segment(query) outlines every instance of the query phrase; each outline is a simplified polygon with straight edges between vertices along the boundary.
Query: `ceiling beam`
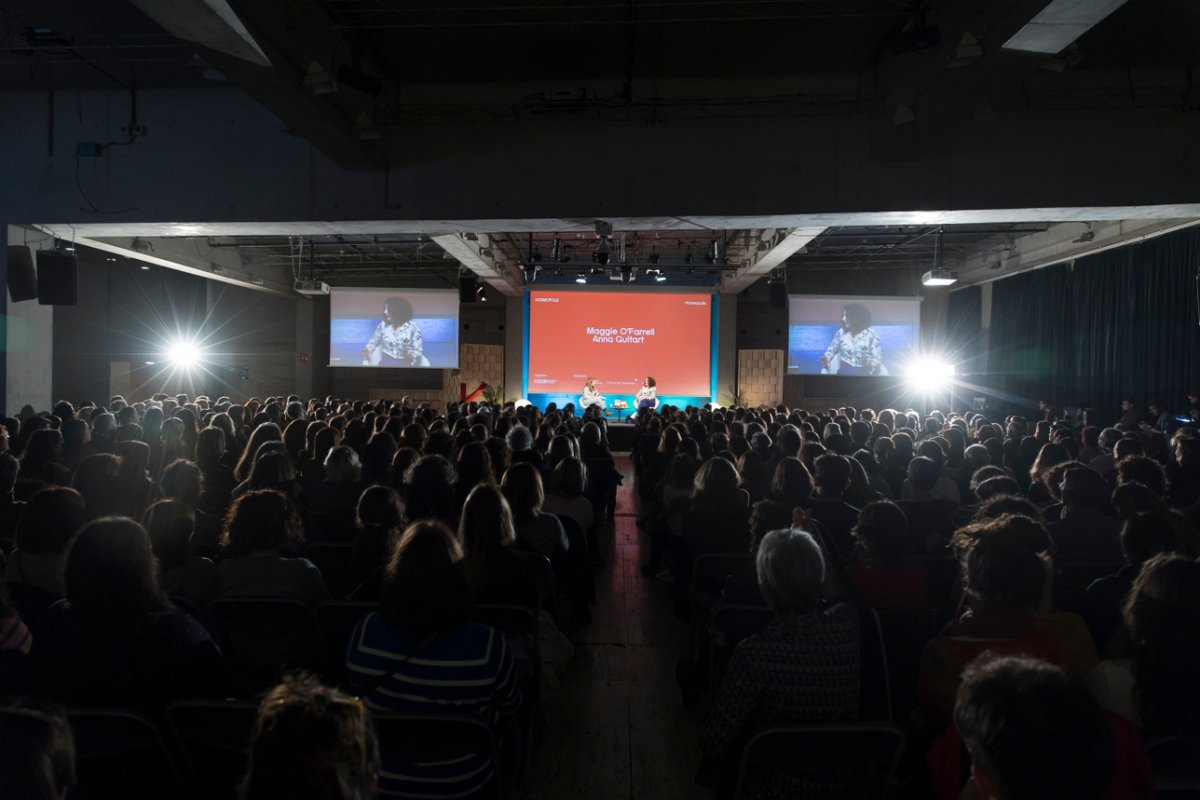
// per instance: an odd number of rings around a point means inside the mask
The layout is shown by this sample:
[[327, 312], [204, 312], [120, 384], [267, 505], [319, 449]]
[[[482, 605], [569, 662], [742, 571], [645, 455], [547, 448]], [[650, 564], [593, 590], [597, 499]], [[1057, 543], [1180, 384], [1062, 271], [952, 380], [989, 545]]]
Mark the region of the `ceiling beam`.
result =
[[444, 234], [431, 236], [432, 240], [439, 245], [452, 257], [502, 294], [512, 296], [520, 295], [522, 289], [511, 274], [495, 254], [499, 247], [499, 242], [493, 242], [487, 234], [469, 234], [473, 238], [467, 238], [468, 234]]
[[175, 37], [263, 67], [271, 67], [270, 60], [230, 6], [226, 0], [173, 0], [169, 3], [158, 0], [130, 0], [140, 10]]
[[793, 255], [823, 232], [826, 228], [822, 226], [785, 229], [770, 229], [762, 232], [758, 246], [751, 253], [751, 263], [743, 268], [739, 268], [735, 276], [722, 282], [720, 291], [727, 294], [740, 292], [761, 278], [782, 265]]
[[1127, 2], [1127, 0], [1053, 0], [1003, 44], [1003, 49], [1052, 55], [1060, 53], [1100, 22]]
[[230, 249], [210, 248], [200, 240], [170, 239], [149, 239], [141, 237], [109, 237], [101, 238], [78, 234], [67, 225], [36, 225], [35, 227], [60, 239], [120, 256], [196, 276], [262, 292], [296, 298], [290, 270], [277, 268], [271, 269], [244, 264], [236, 252]]

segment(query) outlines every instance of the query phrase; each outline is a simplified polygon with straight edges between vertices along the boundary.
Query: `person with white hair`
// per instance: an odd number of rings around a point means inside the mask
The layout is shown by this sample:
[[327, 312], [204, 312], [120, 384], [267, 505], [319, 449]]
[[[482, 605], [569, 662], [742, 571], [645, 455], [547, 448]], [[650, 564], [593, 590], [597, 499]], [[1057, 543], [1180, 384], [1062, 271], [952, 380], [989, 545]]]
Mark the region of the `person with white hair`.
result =
[[[823, 602], [823, 588], [826, 584], [826, 559], [818, 542], [807, 532], [796, 527], [768, 532], [761, 541], [755, 558], [759, 592], [776, 616], [763, 632], [746, 639], [736, 646], [708, 717], [700, 731], [702, 756], [701, 776], [721, 779], [737, 769], [738, 746], [755, 723], [769, 718], [773, 723], [800, 723], [849, 722], [857, 719], [860, 687], [860, 640], [857, 613], [847, 602]], [[802, 777], [775, 766], [763, 771], [755, 783], [754, 796], [800, 797], [813, 786]]]

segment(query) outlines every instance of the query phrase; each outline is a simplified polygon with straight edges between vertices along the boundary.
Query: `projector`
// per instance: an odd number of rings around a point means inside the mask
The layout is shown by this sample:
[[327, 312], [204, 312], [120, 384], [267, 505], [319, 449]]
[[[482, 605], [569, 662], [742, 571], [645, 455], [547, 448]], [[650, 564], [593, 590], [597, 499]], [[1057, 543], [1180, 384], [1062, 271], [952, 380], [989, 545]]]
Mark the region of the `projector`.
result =
[[958, 281], [958, 276], [956, 272], [950, 270], [940, 269], [933, 269], [923, 274], [921, 280], [923, 286], [946, 286], [954, 284]]
[[305, 280], [296, 280], [294, 283], [294, 290], [302, 295], [311, 296], [322, 296], [330, 294], [330, 286], [326, 283], [321, 281]]

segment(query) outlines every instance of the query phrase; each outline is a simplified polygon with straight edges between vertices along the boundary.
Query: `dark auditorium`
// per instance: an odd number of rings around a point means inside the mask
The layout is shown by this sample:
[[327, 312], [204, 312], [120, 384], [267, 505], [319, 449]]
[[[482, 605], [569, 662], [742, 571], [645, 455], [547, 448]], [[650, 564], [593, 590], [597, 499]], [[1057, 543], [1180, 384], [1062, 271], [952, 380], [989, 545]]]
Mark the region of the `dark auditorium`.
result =
[[22, 800], [1200, 800], [1200, 2], [1158, 0], [0, 0], [0, 799]]

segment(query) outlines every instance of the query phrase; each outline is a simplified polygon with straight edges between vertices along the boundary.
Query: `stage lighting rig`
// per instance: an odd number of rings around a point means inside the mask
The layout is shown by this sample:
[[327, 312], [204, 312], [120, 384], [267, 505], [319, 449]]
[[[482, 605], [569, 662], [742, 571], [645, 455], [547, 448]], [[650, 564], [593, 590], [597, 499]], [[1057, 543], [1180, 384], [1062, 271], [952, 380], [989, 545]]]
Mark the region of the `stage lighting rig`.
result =
[[530, 284], [535, 282], [540, 268], [534, 264], [528, 264], [522, 267], [523, 276], [526, 284]]
[[593, 261], [601, 266], [605, 265], [609, 262], [610, 250], [607, 239], [602, 239], [593, 253]]

